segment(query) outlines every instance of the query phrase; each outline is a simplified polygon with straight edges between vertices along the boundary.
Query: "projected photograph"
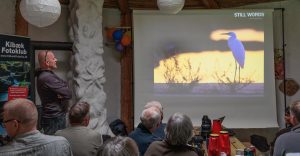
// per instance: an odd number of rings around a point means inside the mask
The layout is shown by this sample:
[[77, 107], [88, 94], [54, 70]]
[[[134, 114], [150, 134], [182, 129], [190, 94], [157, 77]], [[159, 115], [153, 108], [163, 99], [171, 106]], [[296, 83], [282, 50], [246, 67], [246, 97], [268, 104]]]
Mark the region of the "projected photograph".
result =
[[[223, 123], [225, 127], [233, 128], [266, 127], [276, 127], [276, 100], [274, 70], [273, 22], [273, 16], [274, 10], [264, 9], [219, 9], [217, 10], [183, 10], [175, 15], [163, 14], [158, 11], [142, 10], [134, 10], [133, 14], [134, 64], [133, 80], [134, 94], [134, 123], [137, 127], [140, 122], [140, 114], [144, 109], [145, 104], [149, 101], [159, 101], [165, 109], [164, 116], [170, 116], [175, 112], [180, 112], [189, 115], [194, 125], [201, 125], [201, 118], [206, 114], [212, 119], [227, 116]], [[242, 113], [244, 112], [256, 112], [254, 113]]]
[[[186, 93], [188, 95], [198, 95], [242, 96], [263, 96], [264, 92], [264, 56], [265, 51], [264, 40], [265, 36], [264, 27], [264, 14], [258, 14], [254, 17], [248, 17], [249, 12], [245, 12], [239, 16], [233, 12], [227, 14], [203, 15], [195, 16], [187, 14], [182, 14], [186, 17], [181, 22], [176, 24], [171, 19], [159, 24], [161, 29], [166, 30], [159, 30], [160, 33], [152, 36], [156, 42], [152, 44], [153, 53], [153, 93], [159, 95], [166, 94], [173, 95]], [[192, 21], [204, 21], [205, 25], [200, 22], [193, 22], [193, 25], [187, 26]], [[180, 25], [171, 28], [170, 25]], [[181, 26], [184, 22], [186, 26]], [[152, 26], [154, 29], [158, 27]]]

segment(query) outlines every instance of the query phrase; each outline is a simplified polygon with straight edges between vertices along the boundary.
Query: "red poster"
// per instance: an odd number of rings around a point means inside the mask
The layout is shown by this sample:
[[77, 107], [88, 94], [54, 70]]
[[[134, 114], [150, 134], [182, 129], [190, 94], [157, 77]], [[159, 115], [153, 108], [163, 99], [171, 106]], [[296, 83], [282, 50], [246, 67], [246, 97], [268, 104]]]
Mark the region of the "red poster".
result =
[[8, 88], [8, 101], [13, 99], [20, 98], [27, 98], [28, 96], [28, 88], [26, 87], [12, 86]]

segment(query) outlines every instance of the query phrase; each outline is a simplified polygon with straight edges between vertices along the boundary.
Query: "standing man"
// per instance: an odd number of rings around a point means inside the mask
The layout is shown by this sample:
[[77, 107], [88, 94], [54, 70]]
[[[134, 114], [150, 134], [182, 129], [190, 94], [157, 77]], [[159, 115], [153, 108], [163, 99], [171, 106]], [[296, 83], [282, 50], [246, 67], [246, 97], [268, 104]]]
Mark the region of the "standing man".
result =
[[3, 125], [6, 129], [7, 133], [13, 140], [4, 146], [0, 147], [0, 155], [3, 156], [65, 156], [72, 156], [72, 153], [70, 145], [66, 139], [62, 137], [58, 136], [53, 136], [45, 135], [39, 132], [36, 128], [37, 127], [38, 113], [36, 107], [33, 102], [27, 99], [20, 98], [20, 99], [11, 100], [5, 103], [3, 107]]
[[56, 65], [57, 60], [53, 52], [46, 50], [38, 53], [38, 59], [40, 67], [36, 72], [37, 80], [37, 90], [41, 100], [42, 106], [41, 122], [41, 126], [45, 134], [53, 135], [57, 130], [64, 129], [66, 126], [66, 114], [68, 107], [68, 100], [71, 99], [72, 95], [71, 91], [68, 86], [67, 82], [58, 77], [53, 71], [53, 70], [57, 68], [57, 63]]

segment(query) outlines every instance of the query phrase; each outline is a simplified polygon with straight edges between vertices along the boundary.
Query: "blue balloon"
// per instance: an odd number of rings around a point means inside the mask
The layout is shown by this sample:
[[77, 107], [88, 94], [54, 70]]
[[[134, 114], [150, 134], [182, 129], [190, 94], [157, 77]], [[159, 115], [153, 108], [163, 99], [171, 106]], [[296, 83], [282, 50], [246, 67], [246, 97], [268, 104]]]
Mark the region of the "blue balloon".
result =
[[124, 50], [124, 46], [119, 42], [115, 44], [115, 48], [120, 52]]
[[119, 41], [121, 40], [123, 35], [123, 31], [120, 29], [117, 30], [113, 32], [113, 37], [114, 41], [118, 42]]

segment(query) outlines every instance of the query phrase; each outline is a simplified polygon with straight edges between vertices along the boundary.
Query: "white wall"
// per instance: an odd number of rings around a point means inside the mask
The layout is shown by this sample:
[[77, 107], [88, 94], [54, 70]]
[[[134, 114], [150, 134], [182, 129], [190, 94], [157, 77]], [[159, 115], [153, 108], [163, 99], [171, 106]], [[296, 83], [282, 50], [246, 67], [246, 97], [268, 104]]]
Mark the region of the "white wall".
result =
[[0, 29], [0, 33], [3, 34], [15, 34], [15, 8], [16, 0], [1, 0], [0, 3], [0, 22], [1, 20]]
[[[121, 106], [120, 102], [121, 100], [121, 73], [120, 60], [121, 56], [120, 52], [116, 51], [113, 44], [108, 46], [104, 46], [104, 52], [103, 57], [105, 65], [105, 72], [106, 82], [104, 85], [104, 91], [106, 92], [107, 96], [106, 106], [107, 110], [107, 117], [108, 123], [109, 123], [115, 119], [120, 118]], [[120, 26], [120, 12], [116, 9], [103, 9], [103, 30], [104, 30], [105, 27]], [[105, 31], [103, 31], [103, 36], [104, 42], [107, 43], [107, 40], [105, 36]]]

